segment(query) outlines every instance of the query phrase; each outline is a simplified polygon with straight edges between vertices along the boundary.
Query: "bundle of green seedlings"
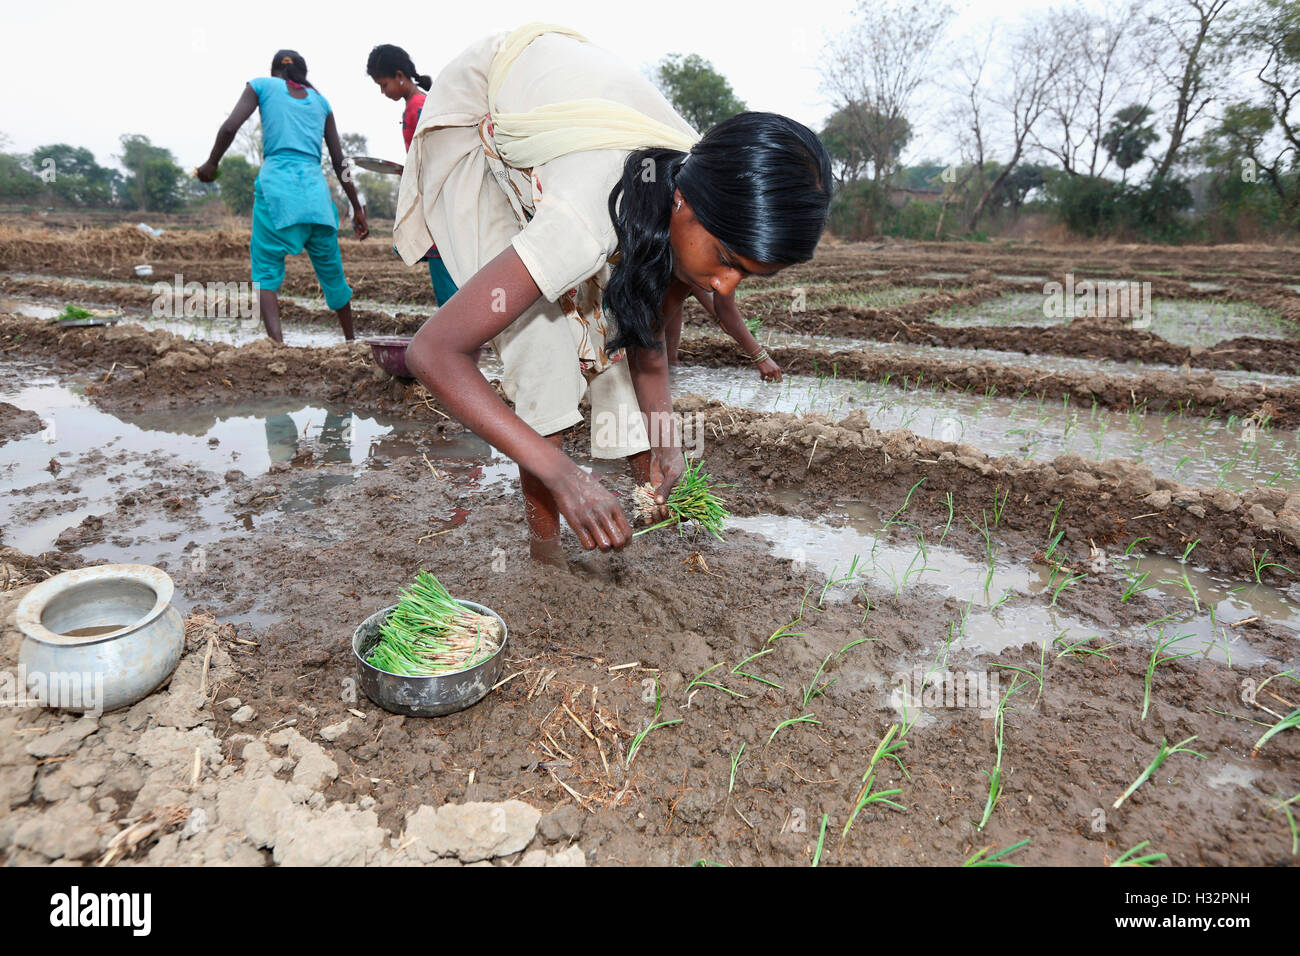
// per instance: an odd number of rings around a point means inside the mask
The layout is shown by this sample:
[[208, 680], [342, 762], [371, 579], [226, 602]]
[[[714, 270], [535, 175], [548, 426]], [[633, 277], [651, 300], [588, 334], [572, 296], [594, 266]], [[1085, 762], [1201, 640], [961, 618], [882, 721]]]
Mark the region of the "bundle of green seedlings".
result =
[[[673, 524], [682, 525], [689, 521], [721, 539], [721, 532], [730, 515], [723, 501], [713, 493], [713, 477], [702, 471], [702, 458], [687, 463], [685, 471], [665, 502], [670, 515], [667, 519], [634, 532], [634, 536]], [[633, 496], [636, 516], [648, 520], [653, 517], [659, 506], [656, 502], [656, 489], [651, 483], [636, 487]]]
[[367, 663], [386, 672], [402, 676], [433, 676], [465, 670], [490, 658], [500, 647], [502, 628], [497, 618], [475, 612], [453, 599], [442, 584], [429, 572], [420, 570], [414, 585], [401, 591], [400, 600], [381, 626], [379, 641], [366, 658]]

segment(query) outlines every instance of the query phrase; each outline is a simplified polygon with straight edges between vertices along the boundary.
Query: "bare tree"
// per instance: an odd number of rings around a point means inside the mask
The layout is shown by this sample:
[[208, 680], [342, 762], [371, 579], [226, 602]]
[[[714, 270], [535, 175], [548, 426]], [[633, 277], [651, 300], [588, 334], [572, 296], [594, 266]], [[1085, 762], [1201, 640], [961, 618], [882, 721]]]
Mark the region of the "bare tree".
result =
[[1095, 176], [1103, 174], [1110, 161], [1101, 146], [1108, 118], [1122, 105], [1149, 105], [1152, 93], [1130, 24], [1141, 19], [1147, 0], [1135, 0], [1127, 6], [1100, 13], [1087, 9], [1076, 0], [1071, 6], [1057, 7], [1048, 13], [1046, 29], [1051, 41], [1071, 50], [1060, 66], [1041, 133], [1034, 136], [1035, 145], [1055, 158], [1067, 174]]
[[998, 84], [999, 92], [989, 97], [1009, 136], [1009, 154], [998, 175], [985, 188], [968, 220], [967, 229], [974, 231], [992, 196], [997, 193], [1024, 155], [1033, 133], [1046, 114], [1055, 89], [1055, 80], [1066, 57], [1073, 54], [1071, 49], [1055, 41], [1044, 20], [1036, 18], [1026, 21], [1014, 35], [1009, 52], [1011, 62], [1008, 76]]
[[1163, 94], [1168, 122], [1166, 129], [1169, 140], [1163, 157], [1157, 161], [1152, 177], [1156, 181], [1164, 179], [1172, 170], [1188, 138], [1189, 130], [1216, 96], [1220, 71], [1216, 70], [1224, 56], [1226, 39], [1219, 22], [1230, 0], [1168, 0], [1147, 18], [1144, 38], [1152, 52], [1152, 67]]
[[991, 107], [985, 75], [989, 71], [994, 32], [991, 26], [982, 42], [967, 38], [963, 40], [954, 59], [950, 104], [943, 124], [955, 134], [960, 161], [949, 165], [941, 178], [944, 183], [940, 211], [935, 230], [935, 239], [940, 238], [950, 207], [966, 201], [972, 180], [978, 177], [974, 188], [982, 195], [984, 187], [984, 173], [986, 158], [987, 115]]
[[914, 0], [891, 0], [881, 3], [859, 0], [856, 23], [844, 36], [828, 45], [821, 72], [823, 87], [869, 154], [874, 186], [872, 205], [873, 229], [883, 206], [884, 189], [899, 159], [897, 152], [901, 129], [905, 129], [909, 107], [919, 87], [927, 80], [930, 60], [954, 13], [946, 3], [921, 3]]

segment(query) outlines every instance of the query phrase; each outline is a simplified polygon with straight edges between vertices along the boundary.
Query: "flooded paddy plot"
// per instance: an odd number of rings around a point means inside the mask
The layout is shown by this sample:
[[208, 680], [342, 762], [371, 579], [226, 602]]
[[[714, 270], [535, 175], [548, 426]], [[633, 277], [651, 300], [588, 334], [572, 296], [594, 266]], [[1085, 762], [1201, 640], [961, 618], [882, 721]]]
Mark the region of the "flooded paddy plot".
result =
[[[1150, 324], [1139, 326], [1175, 345], [1190, 346], [1209, 346], [1238, 336], [1253, 336], [1267, 338], [1288, 338], [1297, 334], [1297, 328], [1278, 314], [1251, 303], [1157, 298], [1151, 302]], [[1012, 292], [978, 305], [938, 311], [928, 318], [936, 324], [950, 326], [1023, 326], [1046, 327], [1067, 324], [1072, 317], [1044, 314], [1048, 295], [1032, 292]], [[1115, 320], [1126, 322], [1142, 319], [1140, 312], [1134, 308], [1132, 316]]]
[[[913, 525], [891, 527], [868, 503], [836, 501], [825, 520], [767, 515], [732, 519], [731, 527], [763, 537], [772, 555], [790, 561], [797, 572], [808, 566], [825, 575], [826, 583], [810, 600], [854, 600], [869, 615], [868, 604], [894, 600], [922, 588], [959, 609], [922, 647], [925, 654], [965, 651], [977, 657], [1027, 645], [1048, 646], [1054, 653], [1079, 641], [1118, 642], [1149, 649], [1159, 640], [1176, 637], [1183, 649], [1224, 664], [1248, 667], [1266, 663], [1292, 667], [1300, 663], [1300, 598], [1256, 581], [1233, 581], [1188, 564], [1153, 555], [1098, 555], [1090, 564], [1061, 568], [1030, 560], [1017, 560], [998, 542], [995, 528], [983, 562], [940, 542], [950, 530], [942, 525], [919, 530]], [[1057, 604], [1084, 579], [1080, 574], [1100, 580], [1122, 603], [1133, 602], [1149, 620], [1139, 623], [1100, 622]], [[1272, 645], [1265, 652], [1251, 646], [1250, 630], [1238, 630], [1242, 622], [1268, 621], [1291, 637], [1280, 650]]]
[[821, 377], [787, 375], [780, 384], [761, 383], [750, 369], [682, 367], [673, 372], [674, 395], [699, 394], [733, 406], [770, 412], [821, 413], [838, 420], [857, 408], [865, 413], [874, 428], [883, 431], [901, 428], [929, 438], [973, 445], [989, 454], [1044, 460], [1071, 452], [1096, 461], [1123, 457], [1149, 466], [1154, 473], [1188, 483], [1236, 490], [1256, 483], [1300, 488], [1300, 437], [1294, 432], [1248, 426], [1239, 419], [1180, 414], [1176, 411], [1116, 411], [1099, 407], [1082, 407], [1060, 400], [1044, 401], [907, 387], [907, 382], [857, 382], [828, 375]]

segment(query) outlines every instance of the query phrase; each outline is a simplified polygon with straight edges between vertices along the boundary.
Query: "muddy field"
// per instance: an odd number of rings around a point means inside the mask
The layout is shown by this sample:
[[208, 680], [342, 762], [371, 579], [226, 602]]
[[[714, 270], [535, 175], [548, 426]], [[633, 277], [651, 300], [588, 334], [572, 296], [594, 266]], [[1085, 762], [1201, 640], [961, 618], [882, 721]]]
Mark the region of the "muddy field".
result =
[[[174, 578], [190, 641], [170, 687], [128, 710], [94, 720], [21, 707], [0, 715], [0, 858], [8, 862], [799, 865], [960, 864], [984, 849], [1026, 865], [1110, 865], [1139, 843], [1176, 865], [1293, 865], [1300, 732], [1285, 729], [1256, 748], [1265, 730], [1300, 706], [1300, 379], [1293, 249], [837, 244], [739, 299], [788, 377], [764, 387], [737, 348], [693, 316], [675, 382], [676, 405], [735, 516], [724, 540], [657, 530], [616, 555], [585, 554], [569, 536], [567, 570], [528, 561], [517, 469], [439, 410], [425, 390], [377, 371], [365, 345], [341, 343], [304, 261], [290, 266], [285, 348], [225, 319], [156, 322], [151, 282], [132, 277], [135, 263], [190, 281], [240, 281], [247, 238], [227, 233], [146, 236], [119, 229], [76, 235], [7, 232], [0, 248], [0, 614], [49, 573], [102, 561], [156, 563]], [[511, 627], [503, 683], [470, 711], [430, 721], [389, 716], [356, 691], [350, 634], [421, 568], [500, 613]], [[1069, 273], [1152, 284], [1160, 333], [1094, 317], [1019, 325], [1002, 307]], [[412, 332], [433, 309], [426, 276], [401, 266], [382, 243], [343, 243], [361, 332]], [[118, 310], [116, 327], [63, 329], [46, 320], [67, 303]], [[588, 434], [576, 427], [567, 448], [625, 496], [632, 482], [619, 468], [587, 460]], [[1114, 805], [1162, 748], [1191, 738], [1124, 802]], [[0, 666], [14, 667], [18, 636], [9, 619], [0, 643]], [[510, 824], [484, 845], [477, 813]], [[885, 737], [902, 748], [872, 761]]]

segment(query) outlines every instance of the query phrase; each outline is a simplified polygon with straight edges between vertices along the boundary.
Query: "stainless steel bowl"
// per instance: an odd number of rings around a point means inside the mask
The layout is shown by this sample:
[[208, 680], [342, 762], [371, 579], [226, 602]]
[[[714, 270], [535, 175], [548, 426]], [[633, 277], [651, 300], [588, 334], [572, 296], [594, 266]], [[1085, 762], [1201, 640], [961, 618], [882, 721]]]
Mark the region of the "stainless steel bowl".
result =
[[499, 649], [493, 656], [469, 669], [448, 674], [424, 677], [410, 677], [391, 674], [367, 663], [365, 658], [378, 642], [381, 625], [397, 605], [388, 607], [370, 616], [353, 633], [353, 651], [357, 663], [359, 685], [369, 699], [389, 712], [418, 717], [442, 716], [465, 709], [481, 700], [499, 680], [508, 639], [508, 630], [505, 621], [492, 609], [474, 602], [458, 599], [459, 603], [475, 612], [495, 617], [501, 623], [502, 635]]
[[150, 565], [98, 565], [59, 574], [35, 586], [19, 603], [15, 622], [25, 637], [18, 654], [30, 694], [52, 707], [99, 713], [114, 710], [138, 702], [162, 684], [174, 670], [184, 649], [184, 620], [171, 603], [175, 585], [166, 573]]

